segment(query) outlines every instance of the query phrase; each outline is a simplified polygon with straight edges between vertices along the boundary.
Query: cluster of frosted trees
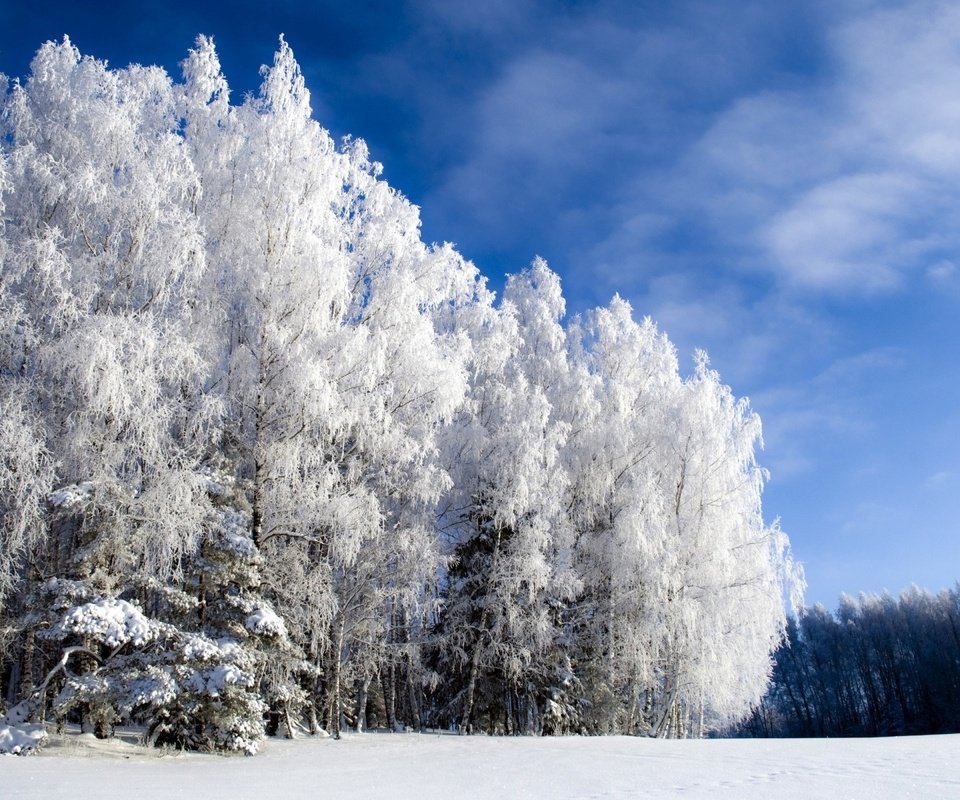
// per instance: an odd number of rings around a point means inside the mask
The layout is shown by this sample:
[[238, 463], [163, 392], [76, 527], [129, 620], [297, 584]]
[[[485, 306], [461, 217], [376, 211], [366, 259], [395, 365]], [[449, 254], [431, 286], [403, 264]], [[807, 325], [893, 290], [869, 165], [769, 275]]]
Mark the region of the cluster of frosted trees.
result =
[[903, 593], [898, 599], [888, 595], [862, 595], [857, 599], [842, 595], [837, 611], [832, 614], [820, 605], [804, 610], [797, 621], [789, 620], [787, 645], [778, 652], [771, 691], [743, 729], [755, 735], [780, 736], [862, 736], [953, 733], [960, 731], [960, 586], [933, 595], [915, 588]]
[[793, 571], [784, 534], [761, 518], [762, 471], [754, 461], [760, 422], [699, 357], [693, 375], [681, 377], [673, 347], [650, 321], [636, 322], [622, 299], [566, 323], [559, 280], [540, 259], [510, 279], [498, 303], [475, 268], [450, 247], [422, 243], [417, 209], [382, 181], [361, 140], [337, 145], [313, 119], [298, 65], [283, 40], [258, 94], [232, 105], [212, 42], [200, 37], [175, 83], [159, 68], [110, 69], [64, 42], [41, 47], [25, 82], [3, 83], [0, 174], [0, 671], [4, 703], [20, 715], [74, 719], [105, 736], [118, 721], [141, 723], [154, 743], [252, 751], [265, 731], [376, 726], [427, 726], [517, 733], [624, 732], [693, 737], [741, 718], [761, 699], [784, 627], [783, 591]]

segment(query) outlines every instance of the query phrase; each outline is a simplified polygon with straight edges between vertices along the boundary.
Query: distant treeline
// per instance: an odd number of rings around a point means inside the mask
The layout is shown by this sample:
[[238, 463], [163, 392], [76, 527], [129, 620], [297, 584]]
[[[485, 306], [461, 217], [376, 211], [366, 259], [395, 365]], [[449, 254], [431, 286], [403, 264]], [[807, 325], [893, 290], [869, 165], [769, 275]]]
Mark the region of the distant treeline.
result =
[[741, 731], [752, 736], [876, 736], [960, 732], [960, 585], [935, 595], [913, 588], [896, 598], [889, 595], [862, 595], [857, 599], [842, 595], [838, 610], [832, 614], [819, 604], [789, 622], [787, 642], [778, 650], [772, 684], [763, 702]]

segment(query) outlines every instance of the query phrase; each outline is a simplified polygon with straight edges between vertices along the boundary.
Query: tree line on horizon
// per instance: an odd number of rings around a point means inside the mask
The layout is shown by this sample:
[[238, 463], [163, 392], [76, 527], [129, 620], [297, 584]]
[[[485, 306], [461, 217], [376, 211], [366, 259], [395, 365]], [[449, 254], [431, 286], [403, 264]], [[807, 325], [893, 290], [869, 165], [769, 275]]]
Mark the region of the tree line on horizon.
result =
[[819, 604], [788, 620], [786, 641], [778, 650], [770, 688], [763, 701], [739, 730], [745, 735], [769, 737], [850, 737], [960, 733], [960, 585], [934, 594], [913, 587], [896, 598], [891, 595], [861, 594], [857, 599], [844, 594], [833, 614]]
[[497, 300], [478, 271], [451, 246], [423, 243], [417, 208], [383, 181], [362, 140], [337, 144], [313, 118], [300, 69], [283, 39], [258, 93], [232, 105], [212, 40], [199, 36], [177, 83], [158, 67], [110, 68], [64, 41], [42, 45], [24, 82], [0, 80], [0, 701], [9, 721], [56, 717], [105, 736], [120, 722], [144, 725], [150, 743], [253, 752], [266, 732], [382, 726], [516, 733], [636, 733], [697, 737], [744, 719], [762, 698], [787, 625], [783, 597], [802, 582], [783, 531], [762, 519], [759, 418], [698, 354], [692, 375], [681, 376], [674, 347], [648, 318], [637, 323], [624, 299], [567, 320], [559, 279], [540, 258], [510, 278]]

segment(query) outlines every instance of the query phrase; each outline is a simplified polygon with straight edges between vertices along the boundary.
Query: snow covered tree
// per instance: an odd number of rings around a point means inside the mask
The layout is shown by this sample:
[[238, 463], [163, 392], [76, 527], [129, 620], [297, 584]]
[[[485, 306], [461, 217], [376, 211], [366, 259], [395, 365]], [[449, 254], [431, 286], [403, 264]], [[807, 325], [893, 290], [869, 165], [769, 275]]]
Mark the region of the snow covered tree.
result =
[[667, 433], [671, 444], [662, 472], [662, 483], [672, 489], [663, 571], [667, 604], [662, 606], [661, 687], [655, 731], [682, 735], [693, 724], [695, 736], [707, 729], [724, 728], [744, 717], [762, 698], [770, 677], [773, 652], [783, 639], [786, 622], [784, 600], [803, 580], [789, 553], [787, 540], [777, 524], [768, 527], [762, 518], [761, 499], [764, 474], [754, 458], [760, 438], [760, 420], [745, 400], [737, 401], [700, 352], [694, 373], [681, 387], [677, 412]]
[[441, 519], [452, 546], [441, 621], [442, 657], [462, 693], [448, 699], [463, 731], [470, 730], [481, 713], [486, 718], [481, 727], [528, 730], [537, 727], [540, 702], [537, 689], [553, 677], [545, 674], [545, 654], [558, 634], [551, 601], [569, 594], [574, 582], [563, 561], [568, 546], [562, 500], [566, 481], [558, 456], [568, 430], [553, 410], [548, 394], [562, 378], [566, 366], [563, 331], [559, 323], [564, 308], [557, 277], [539, 259], [529, 270], [509, 280], [502, 305], [477, 316], [471, 335], [474, 343], [469, 402], [450, 431], [447, 458], [454, 482]]
[[5, 374], [0, 380], [0, 499], [0, 606], [16, 588], [24, 570], [23, 559], [33, 554], [43, 544], [45, 529], [44, 516], [46, 496], [49, 492], [53, 469], [44, 445], [38, 422], [29, 412], [29, 400], [16, 378]]
[[[222, 298], [222, 328], [212, 335], [224, 373], [213, 381], [223, 395], [238, 475], [249, 483], [253, 539], [264, 552], [268, 580], [297, 640], [324, 671], [326, 724], [339, 728], [342, 683], [347, 677], [368, 683], [386, 655], [389, 621], [416, 616], [437, 562], [430, 513], [447, 479], [436, 463], [435, 427], [460, 403], [464, 389], [461, 340], [445, 331], [444, 309], [470, 298], [477, 272], [448, 247], [428, 248], [420, 241], [418, 211], [383, 182], [362, 141], [348, 141], [340, 149], [310, 116], [309, 97], [291, 50], [283, 40], [258, 96], [235, 110], [224, 106], [226, 92], [210, 41], [202, 39], [186, 63], [186, 141], [204, 164], [201, 215], [206, 223], [211, 292]], [[349, 646], [352, 641], [374, 643], [374, 647]]]
[[[46, 479], [42, 468], [32, 472], [47, 488], [83, 487], [77, 511], [66, 518], [48, 512], [44, 545], [33, 553], [31, 573], [23, 576], [21, 600], [32, 591], [30, 581], [53, 575], [89, 580], [108, 593], [135, 574], [174, 574], [180, 557], [191, 548], [208, 507], [197, 467], [214, 413], [203, 394], [203, 365], [190, 341], [191, 309], [203, 263], [196, 223], [189, 211], [194, 172], [182, 146], [171, 83], [160, 69], [135, 67], [113, 71], [93, 59], [83, 58], [66, 38], [61, 44], [46, 43], [33, 61], [31, 78], [5, 96], [2, 117], [7, 169], [4, 203], [3, 304], [14, 313], [4, 339], [5, 368], [17, 386], [7, 397], [23, 410], [10, 418], [33, 429], [34, 448], [21, 441], [21, 457], [45, 452], [55, 471]], [[21, 662], [22, 684], [28, 689], [34, 677], [33, 631], [25, 630]]]
[[673, 347], [648, 319], [637, 325], [626, 302], [616, 297], [609, 307], [596, 310], [574, 324], [571, 333], [580, 396], [576, 432], [567, 455], [572, 478], [569, 505], [577, 535], [575, 560], [584, 585], [572, 619], [574, 632], [572, 660], [587, 700], [586, 728], [594, 732], [630, 732], [642, 728], [648, 689], [655, 682], [657, 610], [665, 600], [661, 593], [667, 570], [661, 570], [665, 540], [665, 495], [657, 473], [658, 447], [665, 435], [667, 414], [680, 384]]
[[777, 526], [765, 527], [760, 508], [763, 474], [754, 461], [760, 422], [743, 400], [737, 403], [700, 356], [694, 376], [681, 380], [673, 347], [649, 320], [636, 324], [626, 303], [616, 298], [609, 308], [593, 312], [575, 327], [575, 354], [587, 403], [569, 454], [573, 479], [570, 503], [578, 533], [577, 557], [585, 587], [576, 618], [575, 662], [589, 701], [588, 727], [598, 731], [642, 730], [659, 735], [699, 735], [708, 727], [721, 727], [747, 714], [760, 699], [769, 676], [771, 654], [784, 634], [783, 596], [796, 576], [784, 537]]
[[[305, 700], [302, 690], [285, 680], [290, 672], [307, 669], [297, 648], [289, 641], [285, 625], [260, 590], [262, 560], [249, 535], [249, 518], [236, 507], [244, 503], [225, 476], [206, 476], [214, 507], [201, 532], [196, 550], [182, 558], [179, 583], [134, 573], [113, 579], [108, 592], [95, 576], [83, 579], [51, 578], [39, 584], [32, 594], [24, 625], [54, 652], [56, 665], [42, 685], [21, 702], [21, 708], [39, 710], [44, 704], [48, 687], [57, 691], [50, 704], [57, 718], [74, 718], [99, 736], [107, 736], [116, 723], [142, 723], [149, 743], [192, 749], [255, 752], [265, 731], [264, 716], [268, 708], [280, 708], [288, 731]], [[63, 517], [81, 513], [93, 490], [90, 486], [58, 491], [50, 501]]]
[[197, 206], [209, 268], [206, 277], [207, 326], [202, 339], [214, 368], [208, 383], [224, 407], [224, 425], [218, 456], [245, 491], [249, 505], [250, 537], [263, 556], [266, 585], [277, 601], [295, 624], [294, 636], [318, 663], [337, 607], [331, 579], [322, 555], [327, 524], [334, 521], [341, 480], [340, 462], [330, 450], [328, 430], [345, 424], [337, 388], [339, 355], [352, 350], [343, 322], [349, 302], [350, 269], [339, 214], [345, 195], [346, 156], [337, 152], [328, 134], [310, 118], [309, 96], [290, 48], [282, 39], [272, 67], [264, 69], [261, 91], [238, 108], [227, 105], [228, 94], [211, 41], [202, 37], [184, 64], [184, 139], [199, 167], [202, 191]]

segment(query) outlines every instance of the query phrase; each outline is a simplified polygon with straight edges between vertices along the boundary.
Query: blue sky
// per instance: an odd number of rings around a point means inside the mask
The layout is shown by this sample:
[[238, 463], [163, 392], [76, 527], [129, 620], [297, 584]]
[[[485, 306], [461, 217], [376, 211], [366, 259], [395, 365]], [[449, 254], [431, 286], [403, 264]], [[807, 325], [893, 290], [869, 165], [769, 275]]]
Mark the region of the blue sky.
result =
[[807, 601], [834, 606], [840, 592], [899, 591], [912, 583], [935, 591], [960, 579], [960, 332], [960, 5], [936, 2], [539, 2], [524, 0], [425, 0], [421, 2], [123, 3], [33, 2], [0, 1], [0, 72], [23, 77], [40, 42], [68, 33], [82, 51], [121, 67], [132, 61], [161, 64], [174, 74], [198, 32], [213, 35], [236, 102], [258, 86], [258, 66], [269, 61], [283, 32], [304, 70], [316, 118], [335, 134], [365, 137], [390, 182], [421, 206], [425, 239], [454, 242], [497, 285], [540, 254], [561, 274], [572, 313], [607, 302], [615, 291], [630, 299], [638, 315], [651, 315], [674, 341], [687, 368], [699, 346], [738, 395], [748, 395], [765, 422], [766, 516], [779, 516], [808, 575]]

